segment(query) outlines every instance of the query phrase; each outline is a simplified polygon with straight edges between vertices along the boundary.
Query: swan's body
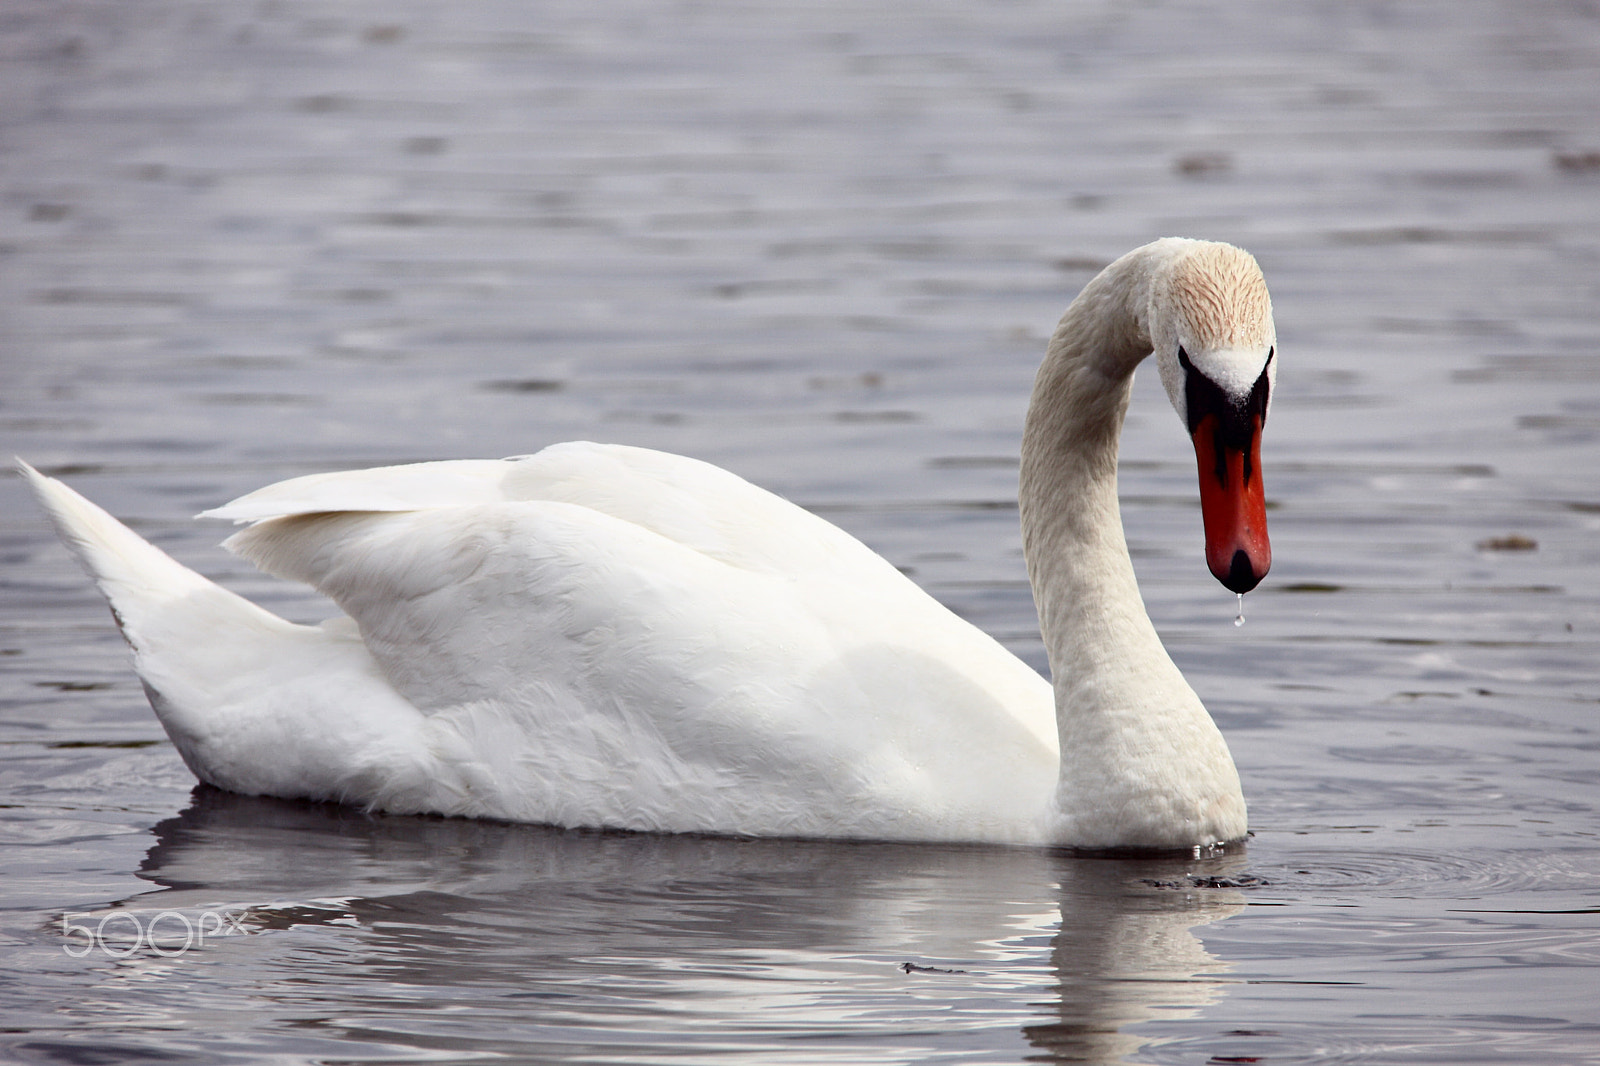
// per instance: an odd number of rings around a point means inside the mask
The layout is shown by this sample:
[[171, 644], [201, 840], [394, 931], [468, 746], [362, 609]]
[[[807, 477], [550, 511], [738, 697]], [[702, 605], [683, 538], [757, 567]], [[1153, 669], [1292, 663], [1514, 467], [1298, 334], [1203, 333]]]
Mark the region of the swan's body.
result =
[[[248, 524], [227, 546], [271, 573], [307, 582], [333, 598], [348, 615], [312, 628], [280, 620], [177, 564], [60, 483], [27, 471], [55, 526], [108, 595], [156, 711], [190, 768], [204, 781], [234, 791], [355, 803], [393, 812], [431, 812], [580, 826], [787, 836], [1181, 848], [1237, 839], [1247, 831], [1239, 779], [1220, 733], [1161, 645], [1141, 603], [1123, 537], [1116, 495], [1116, 448], [1134, 365], [1155, 347], [1173, 398], [1201, 442], [1195, 388], [1217, 388], [1249, 423], [1251, 389], [1270, 390], [1271, 312], [1253, 259], [1229, 246], [1167, 239], [1129, 253], [1092, 282], [1065, 315], [1039, 375], [1024, 440], [1021, 493], [1025, 547], [1055, 681], [1053, 686], [840, 529], [712, 465], [647, 450], [573, 442], [516, 460], [447, 462], [294, 478], [206, 514]], [[1247, 514], [1215, 535], [1208, 503], [1208, 558], [1232, 588], [1265, 573], [1265, 531]], [[1222, 482], [1228, 453], [1217, 429], [1215, 467]]]

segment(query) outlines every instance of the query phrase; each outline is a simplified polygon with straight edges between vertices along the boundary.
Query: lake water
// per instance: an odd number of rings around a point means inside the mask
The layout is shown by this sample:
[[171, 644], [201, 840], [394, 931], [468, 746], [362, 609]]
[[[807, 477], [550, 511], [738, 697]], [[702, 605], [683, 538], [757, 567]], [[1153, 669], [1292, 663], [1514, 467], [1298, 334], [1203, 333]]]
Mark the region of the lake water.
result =
[[573, 437], [664, 447], [720, 463], [837, 521], [1042, 669], [1014, 511], [1017, 441], [1030, 377], [1060, 310], [1103, 263], [1160, 234], [1228, 239], [1257, 253], [1275, 296], [1283, 369], [1264, 452], [1276, 565], [1234, 628], [1235, 601], [1204, 571], [1191, 452], [1150, 371], [1141, 375], [1123, 454], [1124, 515], [1151, 616], [1231, 741], [1250, 803], [1254, 839], [1220, 859], [1109, 861], [1022, 850], [663, 838], [397, 817], [197, 791], [146, 705], [106, 611], [10, 477], [0, 480], [0, 1059], [25, 1063], [687, 1062], [1600, 1063], [1600, 7], [1584, 2], [1047, 3], [420, 2], [18, 0], [0, 14], [0, 446], [61, 475], [182, 560], [297, 621], [324, 617], [326, 606], [229, 558], [189, 515], [270, 481], [311, 471], [430, 458], [511, 455]]

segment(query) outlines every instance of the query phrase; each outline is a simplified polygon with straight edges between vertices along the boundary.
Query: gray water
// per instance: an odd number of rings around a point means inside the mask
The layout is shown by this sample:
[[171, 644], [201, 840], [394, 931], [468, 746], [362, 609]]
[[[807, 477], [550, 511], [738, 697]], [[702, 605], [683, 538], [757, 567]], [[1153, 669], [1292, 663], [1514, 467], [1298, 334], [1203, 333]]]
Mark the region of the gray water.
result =
[[0, 16], [0, 447], [62, 476], [188, 564], [297, 621], [323, 618], [327, 605], [231, 560], [189, 515], [270, 481], [307, 472], [418, 459], [519, 454], [571, 437], [662, 447], [718, 462], [837, 521], [1042, 669], [1013, 504], [1020, 416], [1044, 339], [1076, 289], [1121, 251], [1166, 233], [1231, 240], [1257, 253], [1274, 293], [1283, 365], [1264, 454], [1276, 559], [1242, 626], [1203, 564], [1191, 452], [1151, 373], [1141, 375], [1125, 441], [1122, 487], [1130, 544], [1156, 626], [1230, 739], [1252, 809], [1249, 845], [1219, 859], [1105, 861], [1039, 851], [668, 838], [407, 818], [197, 791], [146, 705], [105, 609], [10, 478], [0, 480], [0, 1058], [29, 1063], [176, 1062], [1600, 1062], [1600, 601], [1600, 6], [1575, 0], [1266, 3], [472, 2], [276, 0], [16, 0]]

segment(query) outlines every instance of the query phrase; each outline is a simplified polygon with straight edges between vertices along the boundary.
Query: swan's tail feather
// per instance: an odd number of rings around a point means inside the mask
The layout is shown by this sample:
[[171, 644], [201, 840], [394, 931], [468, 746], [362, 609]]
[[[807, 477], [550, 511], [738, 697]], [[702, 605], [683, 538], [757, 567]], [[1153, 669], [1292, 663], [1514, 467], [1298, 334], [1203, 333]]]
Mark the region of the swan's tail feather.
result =
[[163, 726], [195, 776], [217, 786], [246, 793], [362, 801], [364, 789], [356, 787], [369, 763], [402, 742], [420, 716], [382, 680], [358, 636], [336, 625], [304, 626], [285, 621], [183, 566], [66, 485], [19, 461], [18, 466], [60, 537], [100, 587], [134, 656], [134, 666]]
[[224, 716], [215, 707], [270, 651], [276, 631], [295, 627], [180, 564], [64, 483], [46, 476], [20, 460], [17, 465], [60, 538], [99, 587], [133, 655], [136, 670], [164, 727], [199, 777], [212, 780], [204, 765], [192, 758], [202, 738], [216, 730]]
[[64, 545], [70, 550], [107, 598], [119, 626], [138, 651], [135, 639], [129, 628], [162, 601], [182, 598], [204, 587], [218, 587], [180, 564], [62, 482], [42, 474], [26, 462], [17, 459], [17, 466]]

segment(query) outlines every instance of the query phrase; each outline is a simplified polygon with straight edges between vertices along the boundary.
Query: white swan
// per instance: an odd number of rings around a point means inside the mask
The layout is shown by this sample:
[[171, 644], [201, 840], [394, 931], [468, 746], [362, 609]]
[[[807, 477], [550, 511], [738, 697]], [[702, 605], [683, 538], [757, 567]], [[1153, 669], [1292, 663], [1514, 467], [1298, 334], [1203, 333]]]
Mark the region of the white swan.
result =
[[1166, 238], [1126, 254], [1090, 282], [1061, 319], [1036, 382], [1023, 439], [1020, 496], [1024, 544], [1055, 687], [840, 529], [722, 470], [692, 459], [627, 447], [568, 442], [516, 460], [443, 462], [301, 477], [247, 495], [206, 515], [251, 524], [226, 544], [270, 573], [311, 583], [348, 614], [316, 627], [285, 622], [181, 566], [62, 484], [22, 467], [57, 529], [107, 595], [155, 710], [185, 762], [201, 780], [237, 792], [348, 802], [376, 809], [638, 830], [1106, 847], [1195, 847], [1244, 837], [1247, 820], [1238, 775], [1220, 732], [1163, 648], [1140, 600], [1115, 496], [1118, 441], [1135, 366], [1154, 349], [1168, 394], [1196, 441], [1209, 569], [1232, 590], [1252, 589], [1269, 565], [1258, 448], [1275, 371], [1273, 322], [1266, 287], [1254, 259], [1229, 245]]

